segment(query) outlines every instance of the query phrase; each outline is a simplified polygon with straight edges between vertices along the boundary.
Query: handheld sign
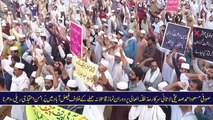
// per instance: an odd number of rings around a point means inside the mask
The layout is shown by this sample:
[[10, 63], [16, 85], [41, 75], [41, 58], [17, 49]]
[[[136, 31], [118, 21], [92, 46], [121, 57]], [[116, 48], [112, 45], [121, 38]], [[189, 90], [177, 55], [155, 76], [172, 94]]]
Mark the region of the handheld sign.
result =
[[167, 0], [166, 7], [166, 12], [177, 12], [178, 11], [179, 1], [180, 0]]
[[209, 61], [213, 61], [213, 30], [203, 28], [195, 27], [193, 29], [193, 54], [195, 57], [204, 59]]
[[95, 76], [98, 69], [98, 65], [92, 63], [88, 63], [81, 60], [76, 57], [74, 57], [75, 65], [74, 63], [75, 67], [74, 73], [73, 75], [77, 78], [81, 80], [87, 85], [91, 87], [92, 87], [93, 83], [93, 80], [94, 74]]
[[190, 27], [180, 25], [172, 23], [168, 23], [166, 29], [166, 31], [165, 31], [163, 40], [162, 47], [167, 49], [169, 50], [176, 49], [177, 52], [183, 55], [185, 53], [185, 49], [188, 37], [189, 37], [190, 29]]
[[73, 22], [71, 22], [70, 27], [70, 49], [73, 54], [77, 56], [82, 57], [83, 49], [82, 50], [83, 44], [83, 38], [82, 34], [83, 36], [83, 31], [81, 27]]

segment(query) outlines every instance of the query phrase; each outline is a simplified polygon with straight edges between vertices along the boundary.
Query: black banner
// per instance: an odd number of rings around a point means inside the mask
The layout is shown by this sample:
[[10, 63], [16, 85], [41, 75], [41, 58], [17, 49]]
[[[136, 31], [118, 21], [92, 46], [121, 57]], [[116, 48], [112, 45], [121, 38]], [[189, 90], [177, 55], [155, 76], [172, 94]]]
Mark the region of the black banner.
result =
[[213, 30], [202, 28], [194, 27], [193, 30], [193, 54], [195, 57], [204, 59], [209, 61], [213, 61]]
[[170, 50], [174, 49], [175, 48], [178, 53], [183, 54], [185, 53], [185, 49], [187, 41], [189, 35], [190, 29], [189, 27], [176, 24], [172, 23], [168, 23], [167, 26], [164, 36], [162, 47], [167, 49]]

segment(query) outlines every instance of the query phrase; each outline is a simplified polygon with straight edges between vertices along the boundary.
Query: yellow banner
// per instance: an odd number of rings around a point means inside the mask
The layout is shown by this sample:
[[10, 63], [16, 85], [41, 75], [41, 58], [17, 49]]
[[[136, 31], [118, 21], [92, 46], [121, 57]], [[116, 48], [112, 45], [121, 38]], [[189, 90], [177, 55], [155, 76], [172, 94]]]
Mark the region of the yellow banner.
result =
[[27, 120], [87, 120], [85, 116], [81, 115], [71, 111], [67, 110], [56, 105], [37, 105], [33, 106], [31, 105], [27, 105], [26, 108]]
[[76, 57], [74, 57], [75, 65], [74, 76], [81, 80], [83, 80], [85, 84], [90, 85], [88, 86], [92, 86], [93, 84], [93, 80], [94, 74], [95, 76], [98, 68], [98, 65], [91, 63], [87, 63], [81, 60]]

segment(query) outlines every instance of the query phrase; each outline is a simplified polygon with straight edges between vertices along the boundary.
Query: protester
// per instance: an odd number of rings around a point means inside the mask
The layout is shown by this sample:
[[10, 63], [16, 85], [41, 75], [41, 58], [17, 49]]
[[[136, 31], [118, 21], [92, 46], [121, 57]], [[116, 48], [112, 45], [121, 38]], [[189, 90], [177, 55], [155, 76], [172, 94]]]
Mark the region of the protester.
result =
[[[209, 59], [196, 57], [193, 53], [195, 49], [193, 36], [196, 34], [193, 30], [197, 27], [209, 30], [213, 30], [213, 2], [210, 0], [201, 1], [191, 0], [180, 0], [176, 10], [167, 9], [169, 0], [88, 0], [13, 0], [9, 1], [5, 0], [0, 0], [0, 11], [2, 31], [2, 38], [0, 42], [1, 67], [0, 74], [0, 89], [3, 90], [18, 92], [23, 91], [37, 91], [41, 92], [48, 91], [58, 91], [77, 92], [94, 91], [98, 92], [113, 91], [123, 92], [124, 91], [142, 92], [149, 91], [209, 91], [213, 90], [213, 62]], [[124, 106], [86, 105], [84, 106], [74, 105], [61, 106], [66, 109], [86, 116], [90, 120], [126, 120], [130, 119], [145, 120], [186, 120], [212, 119], [212, 107], [194, 106], [160, 106], [156, 105], [134, 106]], [[21, 120], [26, 120], [32, 118], [26, 118], [26, 111], [24, 106], [12, 106], [11, 113], [6, 112], [0, 115], [0, 118], [7, 114], [14, 119]], [[190, 28], [184, 45], [177, 47], [180, 43], [179, 38], [184, 37], [179, 29], [169, 32], [168, 23], [177, 26], [186, 28]], [[70, 24], [72, 22], [83, 29], [81, 34], [79, 29], [73, 37], [70, 33], [74, 31]], [[171, 34], [178, 39], [168, 41], [167, 34]], [[165, 45], [167, 41], [171, 47], [174, 43], [176, 46], [169, 49]], [[78, 31], [82, 40], [78, 42], [77, 33]], [[83, 78], [79, 77], [79, 71], [86, 76]], [[84, 62], [84, 64], [76, 63], [77, 60]], [[75, 44], [82, 42], [78, 45], [72, 45], [70, 41]], [[88, 68], [92, 75], [85, 71]], [[79, 51], [78, 55], [73, 51]], [[212, 46], [210, 41], [207, 45]], [[202, 108], [206, 108], [203, 113]], [[4, 110], [1, 106], [0, 111]], [[180, 49], [184, 51], [181, 54]], [[79, 64], [80, 68], [75, 66]]]

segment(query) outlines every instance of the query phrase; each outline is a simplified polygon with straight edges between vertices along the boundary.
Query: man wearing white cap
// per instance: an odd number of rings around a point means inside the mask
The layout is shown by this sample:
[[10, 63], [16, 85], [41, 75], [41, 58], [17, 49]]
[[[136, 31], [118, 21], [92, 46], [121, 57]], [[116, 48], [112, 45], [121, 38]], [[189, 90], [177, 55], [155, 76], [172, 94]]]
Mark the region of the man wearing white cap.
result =
[[37, 77], [36, 75], [36, 71], [33, 71], [30, 77], [30, 86], [29, 91], [42, 91], [43, 88], [42, 88], [44, 84], [44, 80], [41, 76]]
[[[112, 106], [111, 119], [109, 120], [128, 120], [128, 115], [130, 108], [130, 106]], [[122, 91], [120, 92], [124, 91], [128, 91], [128, 83], [126, 82], [118, 82], [116, 85], [117, 91]]]
[[125, 54], [128, 58], [134, 59], [136, 53], [137, 47], [137, 40], [134, 36], [134, 32], [131, 28], [128, 32], [129, 39], [125, 42], [125, 46], [124, 50]]
[[182, 89], [184, 90], [188, 90], [189, 88], [189, 80], [195, 78], [200, 80], [204, 80], [205, 78], [204, 74], [195, 74], [189, 73], [190, 65], [186, 63], [182, 63], [181, 66], [180, 73], [181, 71], [180, 80], [181, 82], [185, 82], [185, 88]]
[[[14, 67], [12, 79], [12, 82], [10, 91], [21, 91], [28, 90], [30, 85], [30, 83], [29, 78], [28, 78], [26, 73], [23, 71], [25, 66], [23, 63], [16, 63]], [[25, 110], [25, 106], [12, 106], [11, 115], [12, 118], [20, 120], [25, 120], [26, 118]]]
[[[44, 50], [50, 55], [52, 54], [52, 48], [50, 44], [49, 45], [49, 41], [48, 43], [47, 40], [46, 33], [42, 32], [41, 34], [40, 32], [40, 37], [42, 41], [42, 45], [41, 45]], [[58, 48], [60, 46], [59, 44]]]
[[113, 85], [114, 85], [113, 87], [115, 88], [117, 83], [121, 81], [122, 81], [122, 76], [125, 75], [125, 74], [122, 68], [121, 55], [119, 51], [117, 51], [114, 56], [112, 55], [106, 54], [108, 53], [103, 53], [103, 56], [108, 60], [110, 64], [109, 65], [109, 72], [111, 73], [113, 81]]
[[[186, 58], [182, 56], [180, 57], [179, 58], [177, 62], [176, 63], [175, 57], [172, 57], [171, 59], [171, 54], [173, 53], [173, 56], [175, 56], [174, 51], [173, 49], [173, 52], [171, 52], [167, 55], [167, 62], [168, 64], [173, 70], [171, 77], [171, 79], [170, 83], [174, 82], [175, 80], [176, 82], [176, 77], [179, 82], [180, 77], [180, 73], [181, 75], [180, 71], [181, 65], [182, 63], [186, 63]], [[171, 60], [172, 58], [172, 62]]]
[[19, 40], [21, 44], [20, 45], [22, 56], [24, 53], [28, 48], [26, 42], [26, 36], [23, 34], [18, 34]]
[[109, 65], [109, 62], [107, 60], [103, 59], [102, 59], [98, 67], [98, 70], [96, 76], [95, 75], [94, 80], [97, 86], [98, 84], [103, 85], [104, 85], [104, 81], [108, 81], [111, 86], [113, 86], [113, 81], [112, 77], [110, 73], [107, 69]]
[[196, 0], [192, 0], [191, 2], [190, 0], [190, 8], [191, 12], [195, 19], [197, 19], [197, 18], [199, 14], [199, 6], [197, 1]]
[[[6, 56], [11, 54], [11, 49], [10, 48], [15, 46], [18, 47], [18, 55], [21, 55], [21, 50], [19, 46], [16, 42], [15, 36], [8, 36], [7, 41], [7, 46], [5, 46], [3, 50], [3, 54], [6, 55]], [[14, 49], [14, 48], [13, 47], [13, 49]]]
[[55, 91], [55, 89], [53, 81], [53, 75], [46, 75], [45, 79], [45, 83], [44, 87], [42, 91]]
[[145, 30], [141, 30], [139, 36], [139, 37], [137, 41], [137, 49], [136, 54], [134, 60], [136, 61], [134, 61], [137, 65], [137, 63], [142, 61], [143, 60], [143, 56], [145, 48], [148, 44], [145, 38], [146, 32]]
[[67, 54], [65, 66], [65, 69], [67, 73], [68, 74], [70, 79], [72, 79], [73, 78], [72, 73], [73, 75], [73, 70], [72, 59], [73, 55], [71, 54]]
[[160, 34], [160, 27], [164, 24], [160, 21], [160, 17], [162, 16], [157, 16], [156, 18], [155, 16], [154, 23], [152, 24], [155, 28], [154, 31], [156, 34]]

